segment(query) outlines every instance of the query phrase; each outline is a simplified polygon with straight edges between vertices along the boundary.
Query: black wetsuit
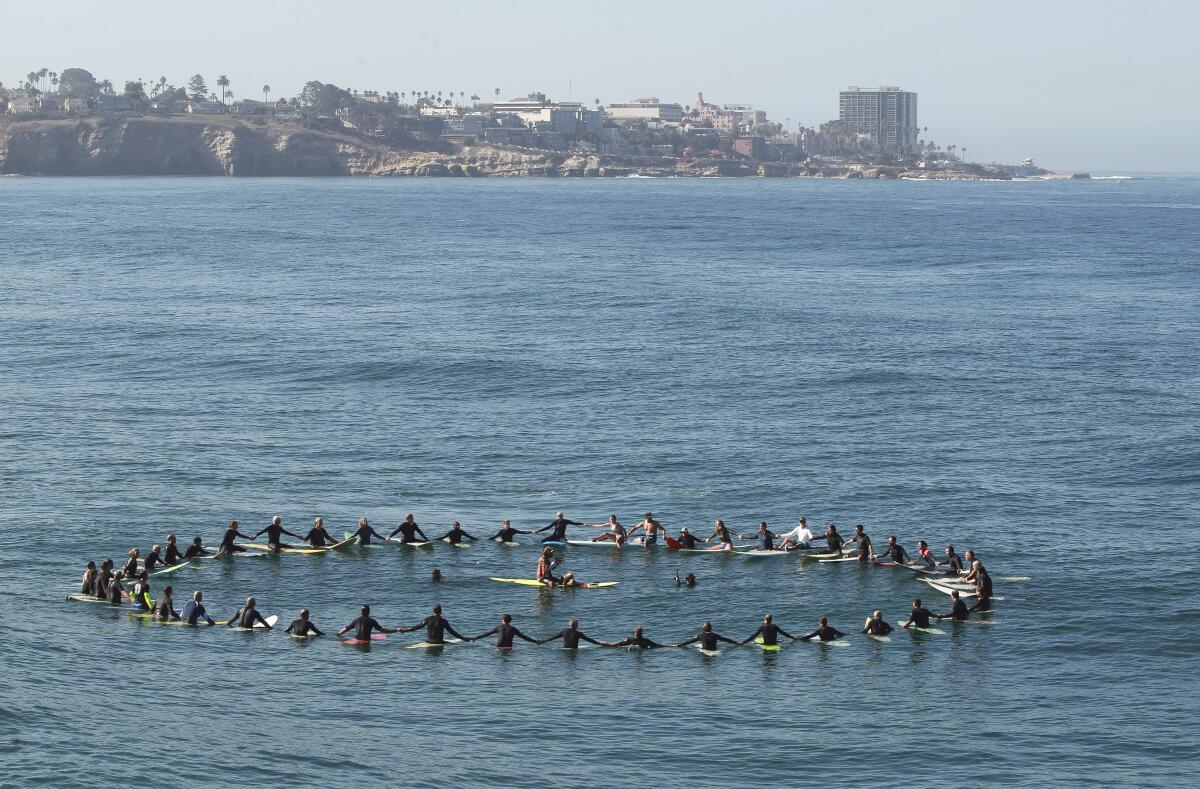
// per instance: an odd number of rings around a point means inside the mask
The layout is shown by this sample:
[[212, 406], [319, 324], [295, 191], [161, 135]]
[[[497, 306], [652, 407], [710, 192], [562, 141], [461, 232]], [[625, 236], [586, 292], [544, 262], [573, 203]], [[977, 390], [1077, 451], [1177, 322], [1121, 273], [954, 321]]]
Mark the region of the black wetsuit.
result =
[[282, 543], [281, 537], [285, 534], [291, 536], [297, 539], [304, 539], [299, 535], [291, 532], [280, 525], [272, 523], [267, 526], [254, 535], [252, 539], [256, 539], [264, 533], [268, 536], [268, 545], [282, 547], [289, 547]]
[[768, 530], [764, 532], [758, 532], [756, 535], [759, 542], [759, 548], [762, 550], [773, 550], [773, 540], [778, 536]]
[[830, 552], [840, 553], [841, 549], [844, 544], [844, 540], [839, 533], [835, 533], [831, 534], [827, 534], [825, 538]]
[[122, 584], [114, 577], [108, 584], [105, 589], [105, 597], [111, 605], [119, 605], [122, 601]]
[[718, 641], [735, 645], [739, 645], [740, 642], [720, 635], [713, 631], [702, 631], [688, 640], [679, 643], [677, 646], [686, 646], [698, 642], [700, 643], [700, 648], [707, 651], [716, 651], [718, 648]]
[[506, 528], [502, 528], [490, 539], [495, 540], [499, 540], [505, 542], [512, 542], [515, 535], [522, 534], [529, 534], [532, 532], [516, 529], [510, 526]]
[[292, 622], [284, 632], [289, 633], [299, 636], [305, 636], [311, 633], [317, 636], [323, 635], [313, 624], [309, 619], [297, 619]]
[[267, 624], [265, 620], [256, 608], [249, 608], [243, 607], [230, 618], [227, 623], [228, 626], [235, 626], [246, 629], [253, 628], [256, 622], [261, 622], [265, 628]]
[[651, 640], [643, 635], [640, 637], [631, 637], [618, 642], [614, 642], [609, 644], [604, 644], [604, 646], [617, 647], [627, 647], [641, 649], [661, 648], [665, 646]]
[[307, 543], [313, 547], [324, 547], [328, 545], [336, 544], [337, 541], [323, 528], [313, 527], [302, 539]]
[[[429, 541], [429, 539], [416, 523], [403, 522], [390, 534], [388, 540], [395, 536], [398, 533], [402, 535], [401, 543], [409, 543], [421, 541]], [[420, 534], [420, 539], [419, 541], [416, 534]]]
[[857, 556], [860, 561], [865, 561], [870, 558], [872, 544], [869, 537], [864, 533], [855, 537], [851, 542], [858, 544], [858, 551]]
[[498, 635], [496, 646], [499, 649], [511, 649], [513, 646], [514, 638], [520, 638], [528, 642], [536, 644], [538, 642], [522, 633], [519, 629], [510, 623], [502, 623], [491, 630], [476, 637], [471, 640], [481, 640], [492, 635]]
[[446, 540], [453, 545], [461, 544], [464, 538], [473, 541], [477, 538], [464, 531], [461, 527], [455, 527], [437, 539], [440, 540]]
[[547, 526], [536, 530], [532, 533], [539, 533], [553, 529], [552, 533], [547, 537], [542, 540], [542, 542], [549, 542], [553, 541], [566, 542], [566, 530], [569, 525], [581, 525], [583, 524], [564, 518], [554, 520]]
[[386, 541], [386, 538], [381, 535], [368, 525], [357, 527], [354, 534], [358, 539], [359, 543], [363, 545], [368, 545], [372, 536], [381, 541]]
[[135, 584], [131, 595], [135, 604], [140, 611], [151, 611], [150, 607], [147, 603], [146, 600], [150, 593], [150, 588], [148, 582], [138, 580]]
[[867, 634], [881, 636], [889, 634], [893, 629], [891, 625], [885, 621], [872, 618], [866, 624], [862, 631]]
[[984, 575], [979, 578], [981, 582], [975, 603], [968, 607], [968, 611], [986, 611], [991, 609], [991, 585], [989, 576]]
[[769, 646], [778, 644], [778, 637], [782, 636], [790, 639], [794, 639], [791, 635], [772, 622], [770, 623], [764, 623], [742, 643], [753, 641], [757, 637], [761, 635], [763, 640], [763, 645]]
[[691, 549], [695, 549], [697, 545], [700, 541], [691, 533], [689, 532], [685, 534], [681, 533], [678, 541], [682, 544], [684, 548]]
[[893, 544], [888, 546], [887, 550], [882, 554], [898, 564], [905, 564], [910, 560], [910, 556], [903, 547], [898, 544]]
[[154, 614], [156, 619], [163, 621], [178, 620], [181, 615], [173, 609], [173, 602], [170, 596], [164, 593], [155, 603]]
[[947, 557], [946, 564], [951, 572], [956, 573], [961, 573], [963, 569], [962, 558], [956, 554]]
[[208, 555], [208, 551], [202, 545], [190, 544], [183, 554], [183, 560], [190, 560], [196, 557]]
[[427, 635], [426, 642], [433, 644], [441, 644], [445, 642], [445, 633], [449, 632], [453, 636], [461, 640], [466, 640], [466, 637], [455, 631], [446, 619], [438, 615], [431, 614], [411, 629], [414, 630], [425, 626]]
[[235, 528], [228, 528], [224, 533], [220, 545], [220, 551], [226, 553], [245, 552], [245, 548], [235, 545], [234, 540], [238, 538], [247, 539], [252, 539]]
[[844, 636], [843, 633], [830, 626], [826, 625], [817, 629], [811, 633], [801, 637], [798, 640], [808, 641], [817, 638], [822, 641], [831, 641]]
[[138, 572], [138, 561], [136, 557], [131, 556], [124, 565], [122, 571], [127, 579], [128, 578], [136, 576]]
[[157, 551], [152, 551], [145, 557], [143, 569], [148, 572], [153, 572], [158, 565], [163, 563], [159, 554]]
[[929, 610], [923, 607], [920, 607], [911, 609], [908, 623], [909, 623], [921, 628], [928, 628], [930, 625], [930, 620], [933, 615]]
[[540, 643], [544, 644], [561, 638], [563, 642], [563, 649], [578, 649], [580, 640], [586, 641], [594, 645], [600, 645], [600, 642], [596, 641], [579, 630], [575, 628], [568, 627], [564, 629], [558, 634], [542, 640]]
[[113, 576], [108, 570], [102, 570], [97, 575], [93, 594], [98, 597], [103, 598], [107, 597], [109, 586], [112, 582]]
[[372, 631], [378, 631], [383, 632], [383, 628], [376, 620], [369, 616], [360, 616], [351, 623], [351, 626], [354, 630], [354, 639], [364, 641], [370, 640]]
[[953, 601], [951, 611], [945, 614], [940, 614], [938, 618], [950, 618], [954, 620], [964, 621], [969, 619], [969, 614], [970, 610], [964, 601], [960, 598]]
[[164, 564], [171, 566], [178, 564], [183, 557], [183, 556], [178, 549], [176, 543], [168, 543], [165, 551]]

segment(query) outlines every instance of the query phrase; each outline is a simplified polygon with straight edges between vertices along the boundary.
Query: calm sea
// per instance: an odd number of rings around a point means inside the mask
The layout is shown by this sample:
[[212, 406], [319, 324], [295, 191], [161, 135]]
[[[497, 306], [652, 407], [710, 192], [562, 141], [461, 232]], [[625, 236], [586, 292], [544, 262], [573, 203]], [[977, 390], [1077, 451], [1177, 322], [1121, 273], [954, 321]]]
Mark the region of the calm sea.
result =
[[[1200, 269], [1200, 180], [1163, 178], [1057, 183], [742, 181], [0, 179], [0, 776], [0, 785], [257, 785], [727, 786], [817, 784], [1186, 784], [1196, 779], [1200, 605], [1188, 563], [1200, 516]], [[296, 532], [320, 513], [338, 535], [362, 514], [389, 532], [407, 511], [438, 534], [455, 518], [476, 535], [491, 535], [506, 516], [520, 527], [544, 526], [560, 508], [575, 520], [636, 519], [648, 509], [672, 529], [705, 530], [717, 516], [746, 533], [758, 522], [865, 524], [872, 537], [977, 549], [996, 580], [996, 623], [829, 648], [797, 643], [774, 655], [743, 647], [710, 659], [690, 649], [648, 652], [459, 646], [437, 654], [404, 648], [419, 636], [394, 637], [363, 651], [332, 640], [145, 625], [118, 610], [64, 600], [88, 559], [116, 558], [175, 534], [214, 541], [229, 518], [257, 531], [276, 513]], [[791, 632], [808, 632], [821, 614], [851, 632], [874, 607], [899, 620], [918, 594], [943, 611], [948, 601], [900, 570], [649, 551], [568, 550], [566, 566], [583, 579], [620, 581], [617, 589], [551, 593], [490, 582], [489, 576], [530, 577], [535, 547], [416, 551], [388, 546], [339, 554], [217, 561], [170, 576], [179, 601], [198, 588], [222, 618], [250, 593], [286, 622], [304, 605], [328, 634], [351, 620], [364, 601], [386, 625], [415, 623], [440, 601], [452, 623], [472, 635], [492, 627], [506, 610], [525, 631], [544, 636], [576, 616], [590, 635], [617, 640], [638, 624], [655, 640], [682, 640], [709, 618], [719, 632], [741, 638], [769, 611]], [[676, 589], [674, 572], [697, 574], [696, 589]]]

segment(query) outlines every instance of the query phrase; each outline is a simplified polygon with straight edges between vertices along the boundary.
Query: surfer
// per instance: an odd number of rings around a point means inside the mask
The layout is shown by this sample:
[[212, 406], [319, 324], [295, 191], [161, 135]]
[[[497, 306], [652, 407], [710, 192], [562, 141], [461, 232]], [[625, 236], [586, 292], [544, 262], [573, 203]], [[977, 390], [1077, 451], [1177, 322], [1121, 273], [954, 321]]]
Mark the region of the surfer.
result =
[[969, 619], [970, 614], [970, 610], [960, 596], [959, 592], [955, 590], [951, 592], [952, 607], [950, 611], [945, 613], [939, 613], [934, 616], [940, 621], [948, 618], [958, 621], [965, 621]]
[[976, 556], [973, 550], [967, 550], [965, 556], [965, 562], [971, 568], [959, 579], [964, 583], [977, 583], [978, 579], [982, 577], [988, 578], [989, 582], [989, 593], [990, 591], [990, 578], [982, 563]]
[[108, 590], [113, 578], [113, 569], [114, 564], [111, 559], [106, 559], [100, 565], [96, 579], [94, 595], [105, 600], [108, 596]]
[[891, 625], [884, 620], [881, 611], [875, 610], [864, 625], [862, 632], [869, 635], [882, 636], [888, 635], [893, 629]]
[[798, 524], [795, 528], [783, 535], [783, 540], [779, 548], [786, 551], [790, 548], [808, 548], [814, 536], [807, 526], [805, 517], [801, 515]]
[[913, 604], [908, 619], [901, 626], [906, 629], [911, 626], [915, 626], [919, 628], [926, 628], [930, 627], [930, 621], [933, 614], [923, 606], [920, 598], [913, 599]]
[[566, 649], [575, 650], [579, 649], [579, 642], [582, 640], [597, 646], [603, 645], [600, 642], [588, 636], [579, 629], [579, 623], [578, 619], [571, 619], [568, 626], [555, 635], [537, 641], [538, 645], [545, 644], [555, 640], [562, 639], [563, 643], [562, 649]]
[[94, 561], [88, 561], [81, 579], [80, 594], [91, 596], [100, 596], [97, 592], [98, 570]]
[[931, 570], [935, 569], [937, 565], [937, 561], [925, 540], [918, 540], [918, 553], [915, 559], [911, 564], [926, 570]]
[[122, 601], [122, 595], [129, 596], [123, 587], [122, 580], [125, 576], [123, 571], [118, 571], [105, 588], [103, 597], [108, 601], [110, 605], [119, 605]]
[[841, 535], [838, 533], [836, 525], [831, 522], [827, 524], [826, 530], [823, 534], [818, 536], [819, 539], [825, 539], [830, 552], [839, 554], [845, 542]]
[[638, 541], [644, 546], [651, 546], [657, 543], [660, 531], [665, 539], [667, 534], [666, 529], [653, 516], [651, 512], [646, 512], [643, 520], [631, 527], [628, 531], [627, 536], [632, 537], [639, 529], [644, 531], [645, 536]]
[[719, 547], [712, 548], [709, 550], [732, 550], [733, 546], [733, 536], [722, 520], [719, 519], [714, 522], [714, 531], [710, 536], [704, 539], [704, 542], [709, 542], [715, 538], [719, 540]]
[[150, 595], [151, 591], [148, 579], [149, 575], [144, 569], [137, 578], [131, 597], [139, 611], [146, 612], [151, 611]]
[[953, 545], [948, 545], [946, 549], [946, 560], [944, 564], [948, 567], [948, 572], [955, 574], [961, 574], [963, 571], [963, 565], [962, 558], [957, 555]]
[[123, 566], [122, 571], [126, 577], [136, 577], [138, 570], [138, 566], [140, 555], [140, 551], [137, 547], [130, 549], [128, 555], [129, 557]]
[[439, 583], [443, 582], [444, 578], [442, 572], [438, 569], [432, 569], [431, 578], [431, 583]]
[[448, 541], [452, 545], [457, 545], [461, 544], [463, 540], [476, 541], [477, 538], [464, 531], [458, 521], [454, 521], [451, 529], [445, 534], [435, 539]]
[[888, 558], [897, 565], [905, 565], [910, 561], [910, 557], [906, 550], [898, 543], [895, 535], [891, 535], [888, 539], [886, 550], [881, 555], [880, 561], [884, 557]]
[[711, 623], [706, 621], [703, 624], [701, 631], [689, 639], [672, 645], [678, 647], [685, 647], [691, 644], [699, 642], [701, 650], [710, 651], [717, 651], [718, 647], [718, 642], [728, 643], [735, 646], [740, 645], [740, 642], [723, 636], [713, 631]]
[[268, 629], [272, 629], [256, 608], [256, 601], [254, 597], [248, 597], [244, 606], [228, 619], [227, 626], [236, 626], [245, 629], [251, 629], [255, 627], [256, 623], [261, 623], [262, 627]]
[[519, 638], [536, 645], [541, 642], [526, 635], [515, 626], [511, 624], [512, 617], [510, 613], [504, 613], [501, 618], [501, 623], [495, 628], [477, 636], [463, 639], [467, 641], [478, 641], [493, 635], [497, 636], [496, 648], [503, 651], [509, 651], [513, 648], [514, 638]]
[[[400, 543], [428, 542], [429, 539], [416, 522], [413, 513], [408, 513], [400, 525], [388, 536], [387, 540], [391, 540], [398, 533], [402, 535]], [[418, 534], [420, 535], [420, 540], [416, 539]]]
[[211, 554], [203, 545], [202, 538], [197, 536], [184, 552], [183, 557], [184, 560], [190, 560], [197, 557], [207, 556]]
[[314, 548], [326, 547], [328, 545], [333, 545], [338, 542], [325, 528], [322, 517], [319, 516], [314, 519], [313, 526], [302, 539]]
[[277, 515], [272, 518], [269, 525], [258, 532], [250, 539], [255, 540], [264, 533], [268, 536], [267, 544], [271, 550], [290, 547], [289, 545], [282, 543], [281, 538], [284, 534], [303, 540], [304, 538], [284, 528], [281, 523], [281, 517]]
[[514, 542], [514, 537], [519, 534], [529, 534], [533, 532], [525, 530], [520, 530], [512, 527], [509, 520], [505, 519], [500, 530], [489, 539], [493, 541], [506, 542]]
[[600, 646], [607, 647], [627, 647], [633, 649], [642, 649], [661, 648], [667, 646], [653, 641], [643, 635], [643, 629], [640, 625], [633, 629], [631, 637], [615, 642], [601, 642]]
[[746, 537], [746, 535], [739, 535], [744, 539], [757, 539], [759, 550], [764, 550], [769, 551], [774, 549], [774, 545], [773, 540], [777, 538], [777, 535], [770, 531], [765, 521], [760, 521], [756, 534], [752, 537]]
[[298, 619], [290, 623], [284, 632], [297, 636], [307, 636], [310, 634], [316, 636], [322, 636], [323, 634], [310, 620], [310, 611], [306, 608], [300, 611]]
[[560, 564], [559, 559], [555, 558], [553, 548], [549, 547], [545, 547], [542, 551], [536, 567], [536, 580], [543, 583], [549, 584], [553, 584], [558, 581], [553, 574], [554, 570]]
[[584, 525], [571, 520], [565, 519], [563, 511], [556, 512], [556, 519], [546, 526], [536, 530], [532, 533], [539, 533], [552, 530], [550, 535], [542, 540], [542, 542], [566, 542], [566, 530], [569, 525]]
[[607, 531], [590, 540], [596, 542], [611, 541], [620, 546], [624, 545], [631, 532], [619, 523], [615, 514], [611, 514], [606, 525], [600, 528], [607, 528]]
[[245, 548], [235, 544], [234, 540], [240, 538], [249, 540], [253, 538], [239, 532], [239, 526], [237, 520], [231, 520], [228, 525], [223, 535], [217, 555], [229, 555], [240, 552], [246, 552]]
[[166, 546], [163, 558], [163, 563], [168, 566], [173, 566], [177, 564], [181, 561], [183, 555], [179, 550], [177, 545], [176, 536], [173, 532], [167, 535]]
[[853, 544], [857, 544], [858, 548], [857, 557], [860, 562], [865, 562], [869, 559], [874, 560], [875, 556], [872, 541], [865, 532], [862, 523], [855, 526], [854, 535], [850, 541]]
[[990, 576], [985, 574], [977, 577], [975, 586], [976, 592], [976, 601], [967, 609], [972, 612], [982, 612], [990, 610], [991, 606], [992, 590]]
[[772, 615], [768, 613], [764, 616], [763, 623], [756, 631], [742, 641], [741, 644], [745, 644], [761, 636], [763, 646], [777, 646], [779, 635], [795, 641], [795, 637], [785, 631], [773, 622]]
[[207, 614], [206, 610], [202, 603], [203, 595], [201, 591], [195, 591], [191, 599], [184, 606], [180, 614], [180, 618], [184, 620], [188, 626], [195, 626], [202, 617], [210, 626], [216, 624]]
[[359, 519], [356, 530], [352, 536], [358, 538], [358, 542], [362, 545], [369, 545], [372, 536], [381, 541], [387, 541], [384, 537], [378, 533], [370, 526], [365, 516]]
[[698, 544], [702, 540], [698, 540], [686, 527], [682, 527], [677, 541], [679, 542], [682, 548], [695, 550]]
[[426, 643], [437, 645], [445, 643], [445, 633], [449, 633], [459, 639], [466, 641], [471, 640], [456, 631], [442, 615], [442, 606], [438, 604], [433, 606], [431, 615], [427, 617], [414, 626], [397, 628], [396, 632], [404, 633], [417, 631], [422, 628], [426, 628]]
[[676, 586], [684, 585], [690, 588], [696, 586], [696, 579], [694, 574], [689, 572], [685, 577], [682, 582], [677, 571], [674, 576], [674, 581]]
[[161, 595], [155, 603], [153, 614], [154, 618], [160, 621], [180, 620], [181, 614], [173, 609], [173, 586], [167, 585], [163, 590]]
[[819, 627], [811, 633], [800, 637], [796, 640], [807, 641], [817, 638], [821, 641], [831, 641], [843, 637], [845, 634], [828, 625], [827, 617], [822, 615], [819, 619]]
[[370, 606], [364, 604], [360, 610], [360, 616], [337, 632], [337, 638], [352, 630], [355, 630], [354, 641], [370, 641], [372, 630], [385, 634], [405, 632], [403, 628], [388, 629], [382, 626], [370, 615]]
[[149, 553], [145, 558], [143, 565], [143, 569], [148, 572], [152, 572], [161, 564], [163, 564], [160, 554], [160, 545], [154, 544]]

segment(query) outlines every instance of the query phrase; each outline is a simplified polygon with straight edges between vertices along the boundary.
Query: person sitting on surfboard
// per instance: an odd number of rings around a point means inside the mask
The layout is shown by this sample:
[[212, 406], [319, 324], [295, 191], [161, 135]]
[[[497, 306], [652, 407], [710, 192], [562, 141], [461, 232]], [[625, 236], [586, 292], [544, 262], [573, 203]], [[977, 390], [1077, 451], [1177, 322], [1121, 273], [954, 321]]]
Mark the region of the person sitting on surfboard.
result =
[[905, 549], [898, 543], [895, 535], [891, 535], [888, 539], [887, 547], [880, 557], [876, 557], [876, 561], [883, 561], [885, 556], [897, 565], [902, 565], [906, 564], [910, 561], [910, 557]]
[[571, 619], [568, 626], [557, 634], [537, 641], [540, 645], [562, 638], [563, 643], [562, 649], [578, 650], [580, 640], [586, 641], [594, 645], [600, 646], [601, 642], [591, 638], [578, 629], [580, 622], [576, 619]]
[[550, 542], [554, 541], [561, 542], [566, 542], [566, 530], [569, 525], [582, 525], [584, 524], [565, 519], [563, 511], [556, 512], [556, 519], [546, 526], [536, 530], [532, 533], [540, 533], [549, 530], [553, 530], [550, 535], [542, 540], [542, 542]]
[[925, 540], [918, 540], [918, 553], [915, 559], [911, 564], [929, 570], [936, 569], [937, 561]]
[[619, 523], [615, 514], [610, 514], [607, 525], [605, 525], [608, 530], [604, 533], [596, 537], [592, 538], [592, 542], [612, 541], [619, 546], [624, 545], [632, 530], [627, 530], [623, 525]]
[[103, 597], [108, 601], [110, 605], [119, 605], [122, 601], [122, 596], [129, 596], [123, 587], [122, 581], [125, 576], [123, 571], [118, 571], [106, 587]]
[[283, 527], [281, 523], [281, 517], [277, 515], [272, 518], [269, 525], [258, 532], [250, 539], [255, 540], [261, 535], [265, 533], [268, 537], [268, 546], [273, 550], [277, 550], [280, 548], [291, 547], [281, 542], [281, 537], [285, 534], [293, 537], [297, 539], [304, 539], [299, 535], [291, 532]]
[[777, 646], [779, 635], [795, 641], [795, 638], [777, 625], [773, 623], [773, 616], [769, 613], [764, 616], [763, 623], [757, 630], [740, 643], [745, 644], [761, 636], [763, 646]]
[[835, 524], [831, 522], [827, 524], [826, 532], [816, 538], [821, 539], [825, 539], [830, 552], [837, 554], [841, 552], [842, 547], [845, 543], [842, 537], [838, 532]]
[[536, 580], [543, 583], [552, 584], [556, 583], [557, 581], [553, 574], [554, 569], [558, 566], [559, 560], [555, 558], [553, 548], [547, 547], [542, 551], [537, 564], [536, 571]]
[[285, 632], [297, 636], [307, 636], [310, 634], [316, 636], [322, 636], [323, 634], [310, 620], [310, 611], [306, 608], [300, 611], [299, 619], [295, 620], [286, 628]]
[[493, 635], [497, 636], [496, 649], [507, 651], [513, 649], [514, 638], [520, 638], [532, 644], [540, 644], [538, 640], [531, 638], [523, 633], [515, 626], [511, 624], [512, 617], [510, 613], [504, 613], [501, 618], [501, 623], [495, 628], [477, 636], [463, 639], [467, 641], [478, 641]]
[[136, 577], [139, 569], [138, 562], [140, 555], [140, 551], [137, 547], [130, 549], [128, 554], [129, 558], [123, 566], [122, 571], [126, 577]]
[[814, 536], [807, 526], [805, 517], [801, 516], [797, 526], [793, 529], [785, 534], [780, 545], [780, 550], [787, 550], [790, 548], [808, 548]]
[[413, 632], [425, 627], [426, 631], [426, 643], [437, 645], [445, 644], [445, 633], [449, 633], [460, 640], [469, 641], [470, 639], [457, 632], [446, 619], [442, 617], [442, 606], [438, 604], [433, 606], [431, 615], [427, 617], [419, 623], [410, 627], [399, 627], [395, 632], [404, 633]]
[[160, 554], [160, 546], [156, 544], [152, 546], [150, 553], [146, 557], [143, 564], [143, 569], [149, 572], [154, 572], [158, 565], [163, 564]]
[[860, 562], [865, 562], [869, 559], [873, 560], [876, 559], [871, 539], [865, 532], [862, 523], [855, 526], [854, 535], [849, 543], [858, 544], [858, 552], [857, 557]]
[[807, 641], [817, 638], [822, 641], [831, 641], [843, 637], [845, 634], [828, 625], [827, 617], [822, 615], [819, 619], [819, 627], [811, 633], [797, 638], [796, 640]]
[[354, 641], [370, 642], [372, 630], [386, 634], [406, 631], [402, 628], [389, 629], [382, 626], [370, 616], [370, 606], [364, 604], [361, 608], [361, 615], [335, 634], [339, 637], [351, 630], [355, 631]]
[[434, 539], [439, 540], [445, 540], [454, 545], [461, 544], [463, 540], [476, 541], [477, 538], [469, 534], [463, 529], [458, 521], [454, 521], [451, 529], [446, 534]]
[[906, 629], [914, 625], [919, 628], [926, 628], [930, 627], [930, 621], [933, 614], [927, 609], [923, 607], [921, 598], [915, 598], [908, 619], [901, 626]]
[[151, 610], [150, 596], [151, 591], [148, 579], [149, 575], [147, 571], [143, 570], [137, 577], [137, 582], [135, 583], [131, 597], [139, 611], [148, 612]]
[[338, 542], [325, 528], [322, 517], [319, 516], [314, 519], [314, 525], [306, 534], [302, 539], [313, 547], [318, 548], [336, 544]]
[[951, 591], [952, 606], [950, 611], [944, 614], [940, 613], [936, 614], [936, 618], [940, 621], [948, 618], [959, 621], [965, 621], [969, 619], [970, 611], [963, 600], [961, 599], [958, 590]]
[[370, 544], [371, 535], [381, 541], [387, 541], [384, 537], [378, 533], [370, 526], [365, 516], [359, 519], [356, 531], [351, 536], [357, 537], [359, 544], [364, 545]]
[[97, 589], [98, 570], [95, 561], [88, 561], [84, 572], [81, 579], [80, 594], [92, 596], [98, 596]]
[[987, 572], [982, 563], [977, 557], [973, 550], [967, 550], [965, 556], [965, 562], [970, 568], [962, 577], [960, 580], [965, 583], [974, 583], [981, 576], [987, 576]]
[[665, 538], [667, 533], [665, 528], [658, 521], [654, 519], [651, 512], [646, 512], [643, 520], [630, 528], [627, 533], [627, 537], [631, 537], [640, 529], [644, 531], [645, 535], [640, 541], [643, 546], [651, 546], [656, 544], [658, 540], [658, 536], [660, 531]]
[[696, 642], [700, 643], [700, 649], [707, 651], [717, 651], [718, 647], [718, 642], [728, 643], [737, 646], [740, 642], [723, 636], [713, 631], [711, 623], [706, 621], [703, 624], [701, 631], [689, 639], [672, 645], [676, 647], [685, 647]]
[[729, 530], [725, 525], [721, 519], [715, 521], [713, 533], [703, 541], [708, 543], [714, 538], [719, 539], [719, 545], [708, 550], [732, 550], [733, 546], [733, 537]]
[[245, 606], [240, 609], [232, 616], [227, 620], [227, 626], [234, 626], [246, 629], [250, 629], [255, 627], [256, 623], [260, 623], [265, 629], [272, 629], [256, 608], [256, 601], [254, 597], [247, 598]]
[[217, 555], [228, 555], [239, 552], [244, 552], [247, 550], [235, 544], [234, 540], [239, 538], [249, 540], [253, 538], [243, 534], [239, 531], [239, 526], [237, 520], [231, 520], [228, 525], [223, 535]]
[[689, 549], [696, 549], [697, 545], [700, 541], [685, 527], [681, 528], [678, 540], [680, 544], [678, 547]]
[[882, 636], [888, 635], [893, 629], [891, 625], [884, 620], [881, 611], [875, 610], [865, 623], [862, 632], [869, 635]]
[[986, 611], [991, 609], [992, 587], [990, 576], [985, 572], [981, 575], [977, 576], [975, 581], [976, 599], [974, 603], [969, 607], [968, 611]]
[[167, 566], [173, 566], [179, 563], [183, 557], [177, 546], [176, 535], [170, 532], [167, 536], [166, 546], [163, 558], [163, 563]]
[[203, 595], [201, 591], [195, 591], [190, 601], [186, 602], [180, 614], [180, 618], [184, 620], [188, 626], [195, 626], [202, 617], [210, 625], [216, 624], [207, 614], [206, 610], [202, 603]]
[[161, 595], [155, 603], [153, 614], [154, 618], [159, 621], [170, 621], [180, 619], [180, 613], [174, 610], [172, 597], [173, 595], [173, 586], [167, 585], [163, 590]]
[[945, 563], [950, 573], [959, 574], [963, 573], [963, 565], [962, 558], [957, 555], [953, 545], [948, 545], [946, 549], [946, 559]]
[[512, 527], [509, 520], [505, 518], [501, 529], [489, 539], [493, 541], [506, 542], [513, 542], [516, 535], [521, 534], [531, 534], [531, 531], [517, 529]]
[[203, 545], [202, 538], [197, 536], [185, 551], [183, 556], [184, 560], [190, 560], [197, 557], [209, 555], [209, 551]]
[[113, 573], [112, 569], [114, 565], [112, 559], [106, 559], [101, 564], [96, 579], [94, 595], [103, 599], [107, 598], [109, 586], [112, 582], [113, 577]]
[[601, 642], [600, 646], [607, 647], [627, 647], [633, 649], [642, 649], [661, 648], [667, 645], [657, 643], [643, 635], [643, 629], [640, 625], [633, 629], [632, 636], [621, 641], [613, 642]]
[[[413, 513], [408, 513], [400, 525], [386, 538], [390, 540], [398, 533], [402, 534], [401, 543], [411, 543], [421, 541], [428, 542], [429, 539], [416, 523]], [[418, 534], [420, 535], [420, 540], [416, 539]]]
[[748, 537], [741, 535], [743, 539], [757, 539], [760, 550], [774, 550], [774, 545], [773, 540], [777, 538], [777, 535], [770, 531], [765, 521], [760, 521], [756, 534], [752, 537]]

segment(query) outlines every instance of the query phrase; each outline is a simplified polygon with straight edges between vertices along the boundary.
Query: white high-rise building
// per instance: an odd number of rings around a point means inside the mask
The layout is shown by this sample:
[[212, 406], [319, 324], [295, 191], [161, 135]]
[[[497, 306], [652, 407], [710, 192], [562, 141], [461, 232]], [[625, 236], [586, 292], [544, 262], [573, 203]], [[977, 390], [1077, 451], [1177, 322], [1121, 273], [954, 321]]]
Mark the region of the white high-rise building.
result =
[[839, 93], [839, 119], [851, 132], [869, 135], [873, 143], [881, 149], [897, 153], [911, 153], [916, 151], [918, 143], [917, 93], [902, 91], [897, 86], [882, 86], [877, 90], [863, 90], [855, 85]]

